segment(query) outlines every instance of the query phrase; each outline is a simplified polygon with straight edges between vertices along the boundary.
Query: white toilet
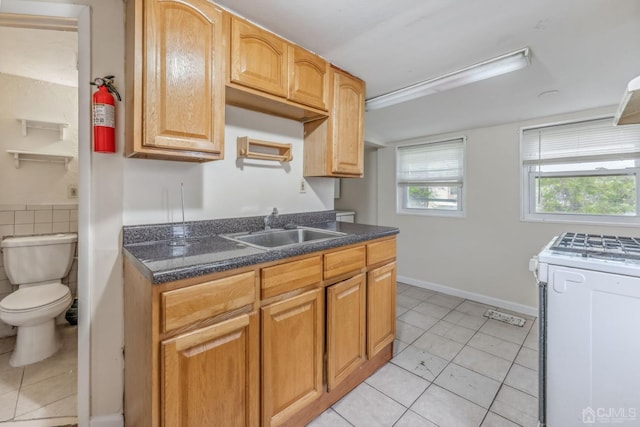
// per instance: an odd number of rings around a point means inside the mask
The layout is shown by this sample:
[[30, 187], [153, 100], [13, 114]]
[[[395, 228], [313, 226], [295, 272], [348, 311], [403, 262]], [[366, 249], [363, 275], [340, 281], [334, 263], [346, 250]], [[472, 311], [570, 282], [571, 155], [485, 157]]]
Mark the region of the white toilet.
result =
[[72, 296], [68, 287], [60, 282], [67, 275], [72, 265], [77, 237], [75, 233], [59, 234], [5, 238], [1, 243], [4, 260], [4, 268], [7, 276], [12, 284], [19, 285], [18, 289], [0, 301], [0, 319], [7, 324], [18, 327], [16, 345], [9, 362], [13, 367], [22, 366], [40, 361], [54, 354], [61, 347], [62, 342], [55, 329], [55, 318], [68, 309], [72, 302]]

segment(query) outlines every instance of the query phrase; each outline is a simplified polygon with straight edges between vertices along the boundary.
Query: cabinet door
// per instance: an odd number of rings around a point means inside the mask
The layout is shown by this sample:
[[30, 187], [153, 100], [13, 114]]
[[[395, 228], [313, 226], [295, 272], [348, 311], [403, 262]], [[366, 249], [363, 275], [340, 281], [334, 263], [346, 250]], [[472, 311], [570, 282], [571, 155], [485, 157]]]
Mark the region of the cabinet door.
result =
[[368, 272], [367, 291], [367, 352], [370, 359], [381, 350], [393, 341], [395, 337], [396, 278], [396, 264], [395, 262]]
[[365, 346], [366, 328], [366, 277], [363, 273], [353, 278], [334, 285], [327, 288], [327, 329], [326, 333], [327, 349], [327, 382], [330, 391], [366, 360]]
[[236, 83], [283, 97], [287, 97], [287, 43], [282, 39], [232, 15], [231, 20], [231, 39], [230, 64], [231, 72], [230, 78], [231, 82]]
[[223, 75], [222, 12], [207, 0], [190, 0], [189, 3], [171, 0], [154, 0], [145, 2], [146, 12], [144, 63], [142, 107], [144, 111], [143, 122], [143, 146], [148, 148], [200, 152], [222, 158], [224, 131], [224, 82]]
[[249, 315], [243, 315], [218, 324], [187, 333], [161, 343], [161, 395], [163, 412], [162, 423], [165, 427], [227, 426], [242, 427], [259, 425], [258, 375], [259, 361], [259, 352], [257, 314]]
[[323, 391], [323, 321], [324, 317], [322, 291], [317, 289], [262, 308], [262, 400], [263, 426], [276, 426], [280, 425], [301, 409], [320, 397]]
[[329, 67], [327, 62], [323, 59], [297, 46], [289, 46], [289, 80], [289, 99], [306, 105], [324, 110], [328, 110], [329, 80]]
[[333, 70], [333, 107], [332, 116], [333, 120], [332, 133], [332, 172], [338, 174], [356, 175], [361, 176], [363, 172], [364, 144], [364, 82], [338, 70]]

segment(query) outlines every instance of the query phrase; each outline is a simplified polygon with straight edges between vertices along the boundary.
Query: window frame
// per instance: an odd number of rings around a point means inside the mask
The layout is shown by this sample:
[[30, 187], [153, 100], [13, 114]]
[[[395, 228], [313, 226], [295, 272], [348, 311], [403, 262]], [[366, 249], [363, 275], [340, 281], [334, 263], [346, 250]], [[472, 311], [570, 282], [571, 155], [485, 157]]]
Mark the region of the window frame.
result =
[[[570, 120], [521, 127], [519, 131], [519, 139], [521, 187], [521, 221], [528, 222], [573, 223], [593, 225], [628, 226], [640, 226], [640, 158], [635, 159], [636, 166], [632, 168], [616, 169], [600, 169], [567, 171], [542, 172], [535, 170], [537, 165], [531, 164], [525, 164], [523, 153], [523, 140], [524, 134], [527, 130], [607, 119], [614, 117], [609, 115]], [[567, 213], [544, 213], [536, 212], [536, 195], [535, 186], [537, 177], [562, 177], [596, 176], [599, 175], [636, 175], [636, 215], [602, 215]], [[589, 163], [586, 158], [583, 163]], [[547, 162], [551, 164], [555, 162]]]
[[[396, 145], [395, 150], [395, 175], [396, 211], [397, 216], [398, 215], [428, 216], [458, 218], [464, 218], [466, 215], [466, 196], [465, 183], [467, 171], [467, 136], [451, 136], [453, 137], [434, 139], [415, 139]], [[404, 207], [405, 193], [410, 186], [408, 185], [399, 183], [398, 174], [400, 159], [398, 152], [402, 148], [436, 144], [455, 143], [462, 143], [462, 173], [460, 185], [447, 185], [446, 181], [433, 182], [434, 186], [445, 184], [445, 186], [454, 187], [458, 188], [458, 208], [454, 210], [448, 209], [426, 208], [412, 208]]]

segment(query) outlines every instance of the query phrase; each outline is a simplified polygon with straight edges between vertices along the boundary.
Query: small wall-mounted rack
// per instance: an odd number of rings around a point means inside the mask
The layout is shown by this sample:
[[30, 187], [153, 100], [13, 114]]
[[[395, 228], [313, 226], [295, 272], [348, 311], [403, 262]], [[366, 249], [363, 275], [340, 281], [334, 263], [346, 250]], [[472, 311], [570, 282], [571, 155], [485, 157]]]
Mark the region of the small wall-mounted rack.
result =
[[20, 150], [6, 150], [8, 154], [13, 155], [15, 167], [17, 170], [20, 166], [20, 161], [33, 161], [42, 162], [63, 163], [67, 172], [69, 167], [69, 163], [74, 157], [73, 155], [53, 153], [36, 152]]
[[64, 129], [70, 126], [66, 123], [61, 123], [41, 121], [19, 118], [18, 121], [21, 122], [22, 128], [22, 135], [26, 137], [28, 133], [28, 128], [50, 130], [54, 131], [59, 132], [59, 139], [64, 141]]
[[246, 137], [237, 137], [237, 154], [238, 158], [243, 158], [267, 160], [273, 160], [283, 162], [288, 162], [292, 160], [291, 144], [278, 143], [253, 139]]

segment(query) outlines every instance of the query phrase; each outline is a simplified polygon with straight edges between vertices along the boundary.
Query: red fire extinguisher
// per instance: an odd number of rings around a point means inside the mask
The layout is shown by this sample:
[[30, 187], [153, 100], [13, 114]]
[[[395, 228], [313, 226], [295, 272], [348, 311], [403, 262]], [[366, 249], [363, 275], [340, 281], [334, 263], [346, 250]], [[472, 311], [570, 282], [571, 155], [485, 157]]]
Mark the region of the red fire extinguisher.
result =
[[93, 120], [94, 152], [111, 153], [115, 153], [116, 149], [115, 144], [115, 103], [112, 94], [114, 93], [119, 101], [122, 100], [113, 83], [114, 76], [106, 76], [102, 78], [97, 78], [89, 84], [98, 86], [98, 90], [93, 95]]

